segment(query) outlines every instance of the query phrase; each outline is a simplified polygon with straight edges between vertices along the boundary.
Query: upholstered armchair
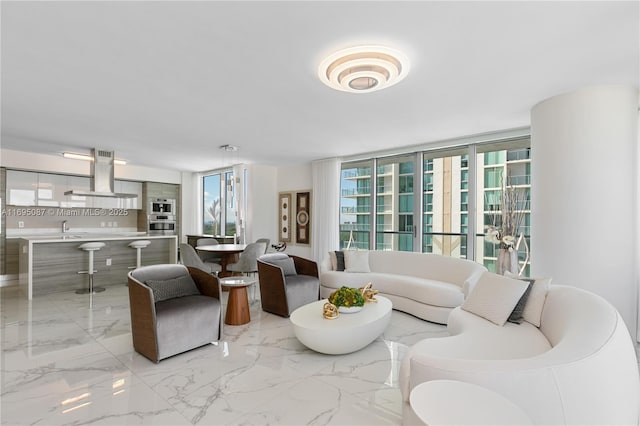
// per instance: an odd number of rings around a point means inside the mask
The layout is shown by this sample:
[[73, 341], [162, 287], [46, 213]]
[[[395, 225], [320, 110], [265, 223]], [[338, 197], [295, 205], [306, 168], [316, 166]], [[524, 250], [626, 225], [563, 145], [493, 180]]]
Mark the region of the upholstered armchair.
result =
[[141, 267], [129, 272], [128, 276], [132, 337], [135, 350], [156, 363], [163, 359], [219, 340], [222, 335], [222, 320], [221, 289], [218, 278], [199, 269], [178, 264], [166, 264]]
[[296, 256], [290, 256], [284, 253], [272, 253], [261, 256], [257, 261], [262, 309], [268, 312], [288, 318], [294, 310], [303, 305], [319, 300], [319, 288], [318, 267], [316, 262]]

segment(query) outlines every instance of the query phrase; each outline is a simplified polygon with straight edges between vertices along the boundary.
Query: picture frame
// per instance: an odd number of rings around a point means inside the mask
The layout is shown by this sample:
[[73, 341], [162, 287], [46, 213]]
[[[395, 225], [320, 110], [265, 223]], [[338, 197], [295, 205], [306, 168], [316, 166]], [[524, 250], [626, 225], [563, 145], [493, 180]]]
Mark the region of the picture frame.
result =
[[279, 192], [278, 209], [279, 224], [278, 235], [279, 241], [284, 242], [291, 242], [292, 240], [291, 216], [293, 212], [292, 201], [292, 193], [288, 192]]
[[303, 192], [296, 192], [296, 243], [301, 244], [310, 244], [311, 230], [311, 191], [305, 191]]

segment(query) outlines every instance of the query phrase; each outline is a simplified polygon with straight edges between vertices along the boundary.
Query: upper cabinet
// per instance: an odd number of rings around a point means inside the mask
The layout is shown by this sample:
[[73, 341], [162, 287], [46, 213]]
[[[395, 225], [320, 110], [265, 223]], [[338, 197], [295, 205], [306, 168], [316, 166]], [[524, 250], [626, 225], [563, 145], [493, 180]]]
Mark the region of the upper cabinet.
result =
[[38, 206], [68, 208], [108, 208], [141, 209], [142, 205], [142, 182], [115, 180], [114, 185], [115, 193], [133, 193], [139, 196], [135, 198], [119, 198], [64, 195], [68, 190], [90, 190], [91, 182], [89, 177], [23, 171], [7, 170], [6, 186], [7, 192], [7, 204], [19, 206]]
[[38, 178], [37, 173], [19, 171], [11, 170], [7, 170], [6, 175], [6, 204], [20, 206], [36, 206], [36, 196], [38, 184]]
[[179, 199], [179, 185], [175, 184], [152, 182], [147, 182], [146, 185], [147, 196], [148, 200], [160, 198], [167, 199]]
[[135, 194], [139, 195], [135, 198], [117, 198], [118, 202], [118, 208], [131, 209], [142, 209], [142, 183], [140, 182], [127, 181], [115, 180], [115, 192], [120, 193]]

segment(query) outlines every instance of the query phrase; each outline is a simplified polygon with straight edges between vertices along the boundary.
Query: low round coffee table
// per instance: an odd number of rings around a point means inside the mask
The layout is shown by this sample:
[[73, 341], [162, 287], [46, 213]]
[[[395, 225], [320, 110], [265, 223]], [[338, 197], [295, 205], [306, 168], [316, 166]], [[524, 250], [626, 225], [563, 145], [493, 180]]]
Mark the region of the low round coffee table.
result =
[[385, 330], [391, 319], [392, 302], [383, 296], [376, 296], [378, 303], [366, 303], [362, 310], [356, 313], [340, 313], [338, 318], [330, 320], [323, 317], [323, 305], [328, 301], [325, 299], [305, 305], [295, 310], [290, 317], [294, 332], [299, 341], [312, 350], [327, 354], [344, 354], [360, 350], [375, 340]]
[[246, 287], [255, 284], [256, 279], [248, 277], [228, 277], [220, 279], [220, 284], [229, 288], [229, 293], [225, 318], [225, 324], [232, 325], [242, 325], [250, 322], [250, 314]]

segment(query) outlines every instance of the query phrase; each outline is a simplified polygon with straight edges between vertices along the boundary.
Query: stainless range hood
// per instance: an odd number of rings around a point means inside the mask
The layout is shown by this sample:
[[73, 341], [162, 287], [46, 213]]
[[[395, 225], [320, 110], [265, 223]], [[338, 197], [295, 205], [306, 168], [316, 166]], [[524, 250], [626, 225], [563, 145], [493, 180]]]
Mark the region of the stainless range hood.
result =
[[81, 190], [71, 190], [64, 193], [66, 195], [72, 195], [96, 197], [127, 198], [136, 198], [139, 194], [121, 193], [114, 192], [114, 160], [115, 158], [114, 151], [102, 150], [93, 148], [92, 151], [93, 161], [91, 161], [91, 167], [90, 171], [91, 177], [91, 191]]

